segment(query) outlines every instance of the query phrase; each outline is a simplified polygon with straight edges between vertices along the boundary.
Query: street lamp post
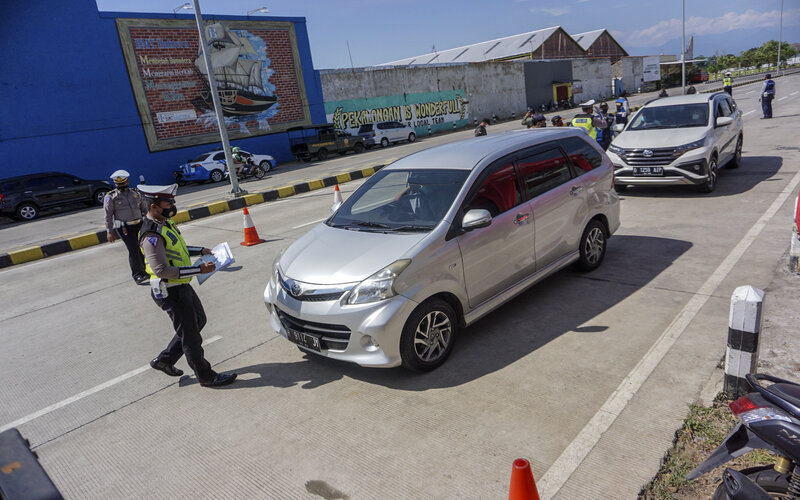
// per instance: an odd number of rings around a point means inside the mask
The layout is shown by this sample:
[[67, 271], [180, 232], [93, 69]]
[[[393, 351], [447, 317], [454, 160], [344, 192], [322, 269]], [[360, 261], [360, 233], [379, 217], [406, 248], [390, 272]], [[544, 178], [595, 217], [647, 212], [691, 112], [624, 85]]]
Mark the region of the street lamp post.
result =
[[785, 3], [781, 0], [781, 9], [780, 20], [779, 31], [778, 50], [777, 73], [780, 74], [781, 72], [781, 58], [782, 32], [783, 5]]
[[686, 43], [685, 38], [685, 0], [682, 0], [682, 54], [681, 58], [682, 80], [682, 92], [684, 95], [686, 94], [685, 61]]
[[210, 92], [214, 107], [226, 162], [228, 168], [230, 181], [232, 188], [231, 193], [237, 197], [247, 192], [240, 188], [236, 174], [230, 148], [229, 140], [220, 102], [213, 68], [210, 56], [207, 49], [208, 45], [200, 8], [198, 0], [193, 0], [196, 22], [199, 34], [200, 45], [205, 63]]
[[252, 14], [257, 12], [263, 14], [268, 14], [270, 10], [266, 7], [262, 7], [260, 8], [254, 9], [247, 12], [246, 15], [248, 17]]

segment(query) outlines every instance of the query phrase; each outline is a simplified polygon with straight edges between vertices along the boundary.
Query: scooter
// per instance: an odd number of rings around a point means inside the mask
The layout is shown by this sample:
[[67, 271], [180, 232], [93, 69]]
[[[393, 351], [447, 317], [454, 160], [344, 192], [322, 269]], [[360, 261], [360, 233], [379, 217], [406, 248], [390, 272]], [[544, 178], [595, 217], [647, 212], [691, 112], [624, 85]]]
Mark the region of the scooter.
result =
[[[723, 474], [723, 480], [713, 496], [715, 500], [731, 499], [736, 500], [766, 499], [775, 496], [781, 498], [800, 499], [800, 384], [764, 374], [747, 374], [746, 379], [756, 391], [729, 404], [731, 410], [740, 421], [723, 442], [707, 459], [687, 475], [687, 479], [692, 480], [735, 458], [755, 449], [765, 449], [777, 455], [775, 466], [760, 466], [737, 471], [728, 468]], [[774, 383], [767, 387], [760, 385], [762, 379]]]
[[[242, 181], [250, 177], [257, 179], [262, 179], [266, 175], [266, 171], [260, 165], [256, 165], [251, 158], [248, 158], [243, 167], [240, 175], [237, 176], [238, 180]], [[229, 176], [229, 172], [226, 167], [226, 177]]]

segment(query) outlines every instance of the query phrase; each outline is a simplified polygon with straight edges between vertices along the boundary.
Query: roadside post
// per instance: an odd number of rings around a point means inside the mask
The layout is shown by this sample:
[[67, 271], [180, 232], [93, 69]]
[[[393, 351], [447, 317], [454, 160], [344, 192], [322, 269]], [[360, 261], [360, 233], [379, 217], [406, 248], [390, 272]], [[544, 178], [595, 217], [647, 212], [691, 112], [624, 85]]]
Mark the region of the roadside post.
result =
[[765, 292], [752, 286], [741, 286], [736, 288], [731, 298], [727, 347], [725, 361], [724, 392], [727, 398], [734, 400], [750, 392], [750, 387], [744, 375], [757, 372], [759, 340], [763, 316], [762, 314]]
[[793, 219], [793, 227], [792, 231], [789, 256], [789, 271], [795, 273], [800, 272], [800, 194], [798, 194], [795, 205]]

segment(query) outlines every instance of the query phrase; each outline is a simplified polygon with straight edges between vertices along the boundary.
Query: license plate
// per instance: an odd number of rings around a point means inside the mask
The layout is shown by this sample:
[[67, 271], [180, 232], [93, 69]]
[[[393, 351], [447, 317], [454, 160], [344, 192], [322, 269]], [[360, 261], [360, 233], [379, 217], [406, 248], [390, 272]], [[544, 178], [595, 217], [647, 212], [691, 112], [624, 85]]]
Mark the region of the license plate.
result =
[[287, 328], [287, 336], [289, 340], [297, 344], [319, 352], [321, 348], [320, 341], [321, 337]]
[[663, 176], [663, 167], [633, 167], [633, 176]]

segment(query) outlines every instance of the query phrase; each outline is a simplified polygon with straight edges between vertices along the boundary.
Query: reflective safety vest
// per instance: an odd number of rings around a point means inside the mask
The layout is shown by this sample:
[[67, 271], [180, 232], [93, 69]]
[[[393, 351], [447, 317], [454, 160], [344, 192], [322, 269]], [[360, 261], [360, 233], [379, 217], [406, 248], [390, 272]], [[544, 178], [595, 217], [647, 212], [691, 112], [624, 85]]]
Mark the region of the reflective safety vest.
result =
[[732, 78], [728, 77], [725, 77], [723, 80], [723, 86], [732, 86]]
[[[148, 218], [144, 218], [140, 232], [140, 241], [146, 237], [146, 233], [152, 234], [156, 234], [164, 240], [167, 260], [169, 265], [175, 267], [188, 267], [192, 266], [191, 258], [184, 240], [172, 221], [168, 219], [164, 224], [160, 224]], [[183, 278], [167, 279], [161, 279], [169, 283], [187, 283], [191, 282], [192, 276]], [[146, 271], [151, 279], [158, 278], [153, 271], [145, 256]]]
[[597, 131], [593, 124], [593, 118], [588, 115], [583, 114], [581, 115], [577, 115], [571, 122], [573, 127], [577, 127], [584, 128], [593, 140], [597, 140]]

